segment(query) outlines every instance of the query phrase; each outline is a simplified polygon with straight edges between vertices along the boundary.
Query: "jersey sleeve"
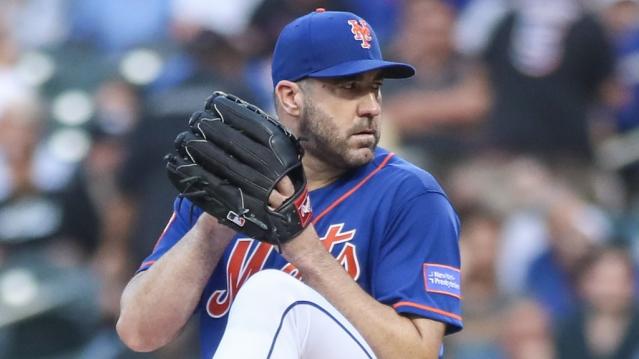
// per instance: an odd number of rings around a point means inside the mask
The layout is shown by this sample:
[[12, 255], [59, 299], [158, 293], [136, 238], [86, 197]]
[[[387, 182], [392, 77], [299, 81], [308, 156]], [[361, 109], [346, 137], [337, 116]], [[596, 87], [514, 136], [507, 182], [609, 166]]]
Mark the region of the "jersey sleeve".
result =
[[459, 220], [452, 206], [442, 193], [426, 191], [401, 204], [398, 209], [390, 213], [391, 218], [378, 253], [377, 263], [373, 271], [372, 282], [373, 295], [382, 303], [392, 306], [398, 313], [414, 315], [445, 323], [447, 335], [461, 330], [463, 326], [461, 312], [461, 284], [459, 239], [460, 225]]
[[187, 199], [179, 197], [175, 199], [173, 206], [173, 212], [166, 226], [160, 235], [151, 253], [143, 262], [137, 271], [137, 273], [147, 270], [169, 250], [188, 232], [202, 212], [203, 211]]

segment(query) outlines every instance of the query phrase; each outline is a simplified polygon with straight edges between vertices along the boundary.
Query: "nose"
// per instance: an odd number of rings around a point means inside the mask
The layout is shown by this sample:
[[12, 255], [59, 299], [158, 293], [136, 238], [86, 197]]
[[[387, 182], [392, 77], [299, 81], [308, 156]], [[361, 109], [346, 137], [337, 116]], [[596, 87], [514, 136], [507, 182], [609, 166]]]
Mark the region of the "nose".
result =
[[363, 117], [373, 118], [379, 116], [381, 112], [381, 98], [378, 94], [378, 91], [371, 91], [366, 94], [361, 100], [358, 107], [358, 116]]

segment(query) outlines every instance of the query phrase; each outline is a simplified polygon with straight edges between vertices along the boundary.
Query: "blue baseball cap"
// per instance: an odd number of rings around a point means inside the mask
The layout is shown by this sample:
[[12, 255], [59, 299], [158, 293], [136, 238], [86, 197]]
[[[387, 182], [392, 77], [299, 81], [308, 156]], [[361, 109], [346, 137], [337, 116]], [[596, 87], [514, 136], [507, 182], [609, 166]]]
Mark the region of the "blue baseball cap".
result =
[[408, 64], [383, 60], [381, 50], [376, 36], [373, 30], [364, 19], [350, 12], [328, 11], [318, 9], [313, 12], [296, 19], [283, 28], [276, 43], [272, 61], [272, 78], [274, 87], [282, 80], [297, 81], [307, 77], [319, 78], [340, 77], [353, 75], [374, 70], [381, 70], [384, 78], [406, 78], [415, 75], [415, 69]]

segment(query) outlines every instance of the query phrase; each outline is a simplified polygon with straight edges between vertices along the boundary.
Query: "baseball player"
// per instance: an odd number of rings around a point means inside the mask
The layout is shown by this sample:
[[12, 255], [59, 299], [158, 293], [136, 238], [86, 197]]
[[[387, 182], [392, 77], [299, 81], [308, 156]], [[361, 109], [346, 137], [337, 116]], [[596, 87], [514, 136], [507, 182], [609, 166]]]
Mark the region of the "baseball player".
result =
[[280, 34], [272, 60], [274, 95], [279, 122], [236, 97], [217, 92], [208, 100], [205, 110], [191, 116], [189, 130], [176, 138], [177, 154], [169, 156], [167, 167], [172, 183], [183, 193], [174, 203], [174, 213], [152, 252], [122, 294], [122, 307], [117, 329], [124, 342], [136, 351], [152, 351], [172, 341], [192, 316], [199, 317], [202, 358], [436, 358], [442, 354], [442, 337], [462, 329], [459, 248], [459, 221], [444, 192], [431, 175], [378, 146], [381, 111], [381, 87], [385, 78], [408, 78], [415, 73], [410, 65], [383, 60], [376, 36], [365, 20], [351, 13], [317, 10], [289, 23]]

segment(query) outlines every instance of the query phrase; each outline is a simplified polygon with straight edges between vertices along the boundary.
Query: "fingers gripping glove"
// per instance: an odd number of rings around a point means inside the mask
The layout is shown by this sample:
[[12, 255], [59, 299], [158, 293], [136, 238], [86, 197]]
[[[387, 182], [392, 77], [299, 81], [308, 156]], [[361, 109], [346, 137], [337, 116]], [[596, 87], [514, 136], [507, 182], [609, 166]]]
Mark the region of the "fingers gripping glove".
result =
[[[179, 134], [175, 140], [176, 153], [166, 155], [168, 177], [182, 195], [226, 225], [253, 238], [279, 246], [293, 238], [308, 225], [312, 214], [306, 184], [306, 180], [301, 162], [303, 151], [297, 139], [277, 121], [258, 108], [234, 96], [216, 91], [208, 100], [204, 111], [194, 113], [189, 120], [190, 130]], [[277, 209], [269, 208], [268, 199], [276, 184], [286, 176], [290, 178], [294, 187], [294, 194]]]

